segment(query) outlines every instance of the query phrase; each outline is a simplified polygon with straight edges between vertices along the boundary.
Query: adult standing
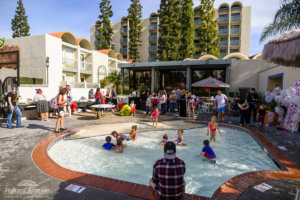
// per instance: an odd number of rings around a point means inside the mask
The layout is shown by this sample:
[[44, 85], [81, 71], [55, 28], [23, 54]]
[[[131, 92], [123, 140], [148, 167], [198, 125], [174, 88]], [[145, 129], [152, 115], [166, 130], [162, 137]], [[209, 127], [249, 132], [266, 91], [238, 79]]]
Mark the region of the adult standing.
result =
[[247, 127], [249, 124], [250, 119], [249, 117], [250, 115], [248, 114], [249, 110], [249, 105], [245, 99], [240, 99], [239, 104], [238, 102], [238, 106], [240, 109], [240, 126], [244, 125], [244, 122], [246, 122]]
[[187, 103], [187, 99], [186, 99], [187, 97], [186, 92], [185, 90], [181, 90], [180, 99], [180, 109], [179, 116], [184, 117], [188, 116], [186, 115]]
[[49, 105], [44, 94], [43, 93], [41, 89], [36, 89], [36, 94], [33, 100], [37, 105], [37, 112], [40, 113], [41, 121], [48, 121], [49, 119], [48, 120]]
[[219, 91], [218, 89], [217, 94], [215, 98], [216, 102], [215, 107], [217, 110], [218, 116], [218, 120], [219, 122], [222, 114], [222, 121], [224, 121], [224, 117], [226, 104], [228, 99], [226, 95], [224, 93], [223, 95], [220, 89]]
[[249, 116], [248, 117], [250, 122], [251, 116], [252, 110], [253, 112], [253, 121], [256, 122], [256, 111], [258, 106], [257, 103], [258, 105], [258, 100], [259, 100], [258, 96], [255, 90], [255, 88], [253, 88], [249, 91], [251, 92], [247, 95], [247, 101], [249, 105], [249, 109], [248, 114]]
[[184, 175], [186, 170], [184, 161], [176, 157], [176, 145], [172, 142], [167, 142], [164, 146], [164, 158], [157, 160], [153, 167], [153, 172], [152, 179], [150, 179], [150, 186], [152, 187], [159, 199], [163, 200], [168, 199], [176, 200], [183, 199], [185, 192], [185, 186]]
[[[102, 104], [103, 95], [102, 94], [100, 90], [100, 88], [99, 86], [96, 90], [95, 95], [95, 100], [96, 98], [95, 104], [97, 105]], [[104, 114], [104, 109], [102, 108], [98, 109], [96, 109], [97, 111], [97, 118], [99, 118], [99, 111], [100, 109], [101, 113], [100, 115], [103, 116]]]
[[[65, 104], [66, 104], [68, 100], [66, 99], [65, 101], [65, 95], [66, 95], [68, 91], [67, 88], [62, 88], [64, 89], [61, 89], [59, 94], [57, 98], [58, 108], [58, 115], [56, 123], [55, 133], [59, 133], [61, 131], [67, 130], [64, 127], [64, 123], [63, 125], [64, 119], [64, 110]], [[60, 125], [60, 130], [59, 128]]]
[[111, 93], [109, 88], [108, 87], [106, 93], [105, 98], [105, 102], [106, 104], [110, 104], [112, 102]]
[[165, 93], [163, 92], [165, 91], [161, 92], [160, 100], [161, 108], [161, 114], [164, 115], [166, 114], [165, 109], [166, 103], [165, 99], [166, 101]]
[[181, 91], [179, 87], [178, 87], [176, 91], [177, 101], [177, 107], [179, 114], [180, 112], [180, 101], [181, 97], [180, 94], [181, 96]]
[[95, 97], [93, 89], [91, 89], [89, 90], [88, 99], [94, 99]]
[[113, 86], [111, 91], [112, 103], [115, 105], [117, 105], [117, 91], [116, 86]]
[[16, 87], [13, 87], [11, 93], [10, 91], [7, 95], [7, 99], [9, 112], [7, 118], [7, 128], [11, 129], [13, 128], [12, 123], [12, 117], [14, 112], [16, 113], [17, 117], [17, 119], [16, 128], [20, 128], [23, 127], [21, 121], [22, 114], [20, 110], [17, 105]]
[[147, 94], [145, 90], [143, 90], [141, 94], [141, 108], [144, 112], [146, 109], [146, 104], [147, 98]]

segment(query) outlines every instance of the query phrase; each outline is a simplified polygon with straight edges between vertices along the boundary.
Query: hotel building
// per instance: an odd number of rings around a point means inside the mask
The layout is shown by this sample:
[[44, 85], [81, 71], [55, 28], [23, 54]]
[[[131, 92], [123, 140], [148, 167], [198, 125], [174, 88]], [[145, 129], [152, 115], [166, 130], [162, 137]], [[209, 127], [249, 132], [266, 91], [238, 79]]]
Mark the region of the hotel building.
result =
[[[239, 52], [249, 57], [250, 39], [251, 11], [251, 6], [244, 6], [239, 2], [235, 2], [230, 5], [226, 3], [221, 4], [216, 10], [215, 18], [218, 20], [218, 34], [220, 38], [219, 48], [220, 50], [220, 57], [222, 58], [231, 53]], [[159, 27], [159, 19], [157, 13], [153, 13], [147, 18], [141, 20], [142, 30], [140, 53], [141, 53], [141, 62], [153, 62], [157, 61], [156, 59], [158, 47]], [[127, 17], [122, 17], [120, 22], [114, 23], [111, 24], [113, 29], [112, 43], [111, 48], [117, 52], [121, 53], [125, 59], [129, 59], [129, 23]], [[90, 27], [90, 39], [93, 49], [97, 50], [100, 39], [99, 37], [101, 33], [97, 29], [97, 24]], [[196, 30], [201, 23], [200, 16], [195, 7], [194, 18], [194, 26]], [[196, 33], [195, 32], [194, 45], [196, 50], [199, 45]], [[195, 53], [194, 58], [198, 59], [200, 55]]]

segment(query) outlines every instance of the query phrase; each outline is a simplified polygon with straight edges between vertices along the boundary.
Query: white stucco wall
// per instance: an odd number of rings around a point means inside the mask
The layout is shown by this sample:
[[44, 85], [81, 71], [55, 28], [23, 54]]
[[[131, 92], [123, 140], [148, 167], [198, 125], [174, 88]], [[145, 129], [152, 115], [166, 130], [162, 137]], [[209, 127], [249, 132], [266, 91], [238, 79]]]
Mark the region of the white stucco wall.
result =
[[[45, 46], [46, 44], [45, 39], [45, 35], [37, 35], [35, 36], [31, 36], [9, 39], [6, 40], [6, 45], [18, 45], [20, 48], [20, 77], [26, 77], [43, 78], [43, 84], [45, 84], [46, 78], [46, 53]], [[0, 79], [3, 81], [6, 77], [10, 76], [17, 77], [17, 71], [15, 70], [2, 68], [0, 71]]]
[[230, 80], [230, 87], [231, 85], [230, 91], [235, 91], [240, 87], [258, 88], [258, 73], [262, 70], [272, 65], [272, 64], [267, 63], [262, 60], [234, 60], [236, 61], [232, 61], [231, 67]]
[[[108, 55], [104, 54], [99, 52], [93, 51], [93, 57], [92, 55], [93, 59], [93, 82], [96, 83], [98, 82], [98, 67], [102, 66], [101, 65], [105, 66], [107, 72], [108, 70]], [[104, 76], [100, 76], [100, 77], [99, 81], [100, 80], [104, 78]]]
[[279, 66], [273, 64], [273, 66], [258, 73], [258, 87], [260, 91], [265, 92], [268, 90], [268, 77], [274, 75], [278, 74], [283, 73], [283, 89], [286, 89], [290, 87], [294, 87], [294, 84], [296, 80], [300, 80], [300, 69], [298, 68], [293, 68], [289, 67]]

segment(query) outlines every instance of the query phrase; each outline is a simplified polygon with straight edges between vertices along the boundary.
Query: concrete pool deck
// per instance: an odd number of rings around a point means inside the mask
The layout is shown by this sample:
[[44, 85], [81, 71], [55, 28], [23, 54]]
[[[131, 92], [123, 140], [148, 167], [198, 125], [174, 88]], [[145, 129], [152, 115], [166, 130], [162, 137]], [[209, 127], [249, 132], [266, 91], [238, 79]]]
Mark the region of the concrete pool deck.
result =
[[[23, 195], [12, 199], [15, 199], [137, 199], [133, 197], [87, 186], [86, 190], [80, 194], [68, 191], [63, 189], [69, 185], [69, 181], [61, 181], [46, 175], [38, 169], [32, 161], [31, 154], [35, 146], [45, 139], [53, 135], [53, 129], [56, 119], [52, 119], [48, 122], [43, 122], [36, 120], [28, 120], [23, 122], [26, 128], [9, 130], [9, 129], [0, 128], [0, 139], [1, 143], [0, 150], [0, 199], [11, 199], [12, 194], [9, 194], [10, 189], [21, 189], [22, 187], [17, 185], [23, 181], [31, 181], [37, 184], [36, 188], [46, 188], [45, 193], [33, 197], [29, 195], [25, 196]], [[149, 118], [145, 119], [138, 117], [133, 118], [113, 116], [98, 120], [94, 120], [90, 115], [81, 115], [66, 120], [66, 127], [78, 128], [82, 127], [87, 130], [94, 125], [101, 124], [106, 124], [116, 119], [117, 124], [129, 121], [134, 124], [139, 123], [138, 128], [144, 129], [151, 128], [152, 123]], [[287, 150], [282, 152], [299, 165], [299, 139], [300, 133], [286, 134], [279, 132], [272, 133], [275, 130], [270, 127], [261, 133], [277, 146], [285, 146]], [[250, 188], [242, 195], [243, 199], [258, 199], [254, 198], [256, 192], [260, 198], [259, 199], [270, 199], [274, 200], [274, 194], [279, 193], [287, 199], [292, 199], [294, 189], [297, 185], [299, 181], [295, 180], [288, 183], [290, 185], [289, 190], [283, 187], [277, 187], [273, 194], [271, 189], [269, 192], [263, 193], [258, 192]], [[169, 120], [180, 119], [171, 115], [164, 118], [162, 123], [172, 127], [174, 122], [166, 122]], [[131, 125], [124, 127], [124, 131], [128, 131]], [[107, 129], [108, 133], [111, 130]]]

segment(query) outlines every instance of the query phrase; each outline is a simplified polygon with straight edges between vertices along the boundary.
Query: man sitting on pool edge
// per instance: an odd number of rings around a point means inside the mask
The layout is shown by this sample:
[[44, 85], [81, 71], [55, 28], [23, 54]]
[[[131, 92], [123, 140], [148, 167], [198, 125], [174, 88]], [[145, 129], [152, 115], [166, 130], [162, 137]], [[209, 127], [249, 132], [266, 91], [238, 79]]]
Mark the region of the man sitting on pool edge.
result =
[[150, 185], [153, 189], [160, 200], [179, 200], [183, 198], [185, 193], [185, 186], [184, 175], [186, 170], [184, 161], [176, 157], [176, 145], [172, 142], [167, 142], [164, 146], [164, 158], [157, 160], [153, 167], [153, 172], [152, 179], [150, 179]]

